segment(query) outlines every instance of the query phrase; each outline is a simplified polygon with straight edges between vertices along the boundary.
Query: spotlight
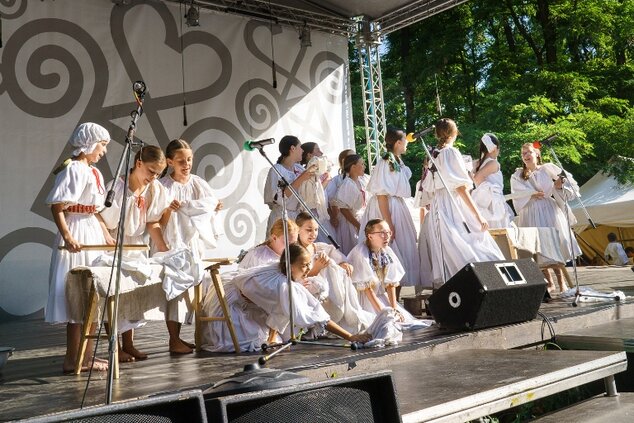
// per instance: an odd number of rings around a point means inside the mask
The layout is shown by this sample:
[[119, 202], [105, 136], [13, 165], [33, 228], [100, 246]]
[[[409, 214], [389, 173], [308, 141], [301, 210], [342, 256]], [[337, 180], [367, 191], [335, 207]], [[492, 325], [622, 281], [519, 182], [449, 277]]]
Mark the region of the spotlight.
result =
[[301, 47], [310, 47], [312, 46], [311, 39], [311, 34], [310, 29], [305, 23], [304, 26], [301, 28], [299, 38]]
[[199, 19], [199, 9], [198, 7], [194, 5], [194, 1], [192, 0], [189, 8], [184, 17], [186, 18], [186, 24], [191, 27], [192, 26], [200, 26]]

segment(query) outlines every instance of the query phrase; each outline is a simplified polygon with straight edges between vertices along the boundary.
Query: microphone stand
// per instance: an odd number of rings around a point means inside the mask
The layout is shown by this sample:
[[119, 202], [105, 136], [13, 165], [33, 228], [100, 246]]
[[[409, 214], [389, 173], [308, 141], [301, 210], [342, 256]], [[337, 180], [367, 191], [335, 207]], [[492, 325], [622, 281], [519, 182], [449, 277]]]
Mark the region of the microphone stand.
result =
[[[124, 149], [115, 175], [113, 184], [107, 195], [105, 206], [110, 207], [115, 194], [114, 187], [121, 173], [124, 162], [126, 171], [123, 174], [123, 192], [114, 254], [114, 258], [112, 266], [116, 271], [114, 299], [112, 315], [112, 321], [110, 321], [110, 330], [108, 356], [108, 373], [106, 389], [106, 404], [112, 403], [112, 393], [115, 365], [118, 370], [118, 363], [114, 361], [115, 352], [117, 347], [118, 331], [118, 315], [120, 284], [121, 268], [125, 231], [125, 223], [127, 206], [127, 192], [128, 188], [132, 146], [143, 146], [142, 141], [134, 142], [134, 135], [138, 118], [143, 114], [143, 100], [145, 93], [145, 84], [138, 80], [134, 85], [135, 89], [139, 81], [143, 84], [142, 89], [134, 90], [137, 104], [137, 109], [131, 113], [132, 120], [126, 136]], [[110, 293], [110, 284], [108, 287], [108, 293]]]
[[[260, 365], [264, 364], [282, 351], [300, 343], [307, 344], [331, 346], [341, 347], [342, 345], [331, 343], [321, 343], [317, 344], [312, 342], [301, 341], [301, 336], [305, 333], [301, 330], [298, 338], [295, 334], [294, 323], [294, 304], [293, 297], [291, 268], [289, 246], [289, 237], [287, 221], [288, 215], [285, 192], [287, 188], [309, 214], [317, 223], [319, 227], [326, 235], [336, 248], [339, 249], [339, 245], [332, 237], [319, 221], [298, 193], [275, 166], [265, 153], [262, 145], [251, 144], [252, 148], [256, 148], [259, 152], [268, 162], [279, 178], [278, 185], [282, 199], [282, 217], [284, 234], [285, 250], [286, 282], [288, 287], [289, 307], [289, 316], [290, 338], [288, 341], [277, 344], [263, 344], [262, 349], [264, 353], [270, 348], [279, 348], [271, 354], [261, 356], [258, 361]], [[349, 347], [353, 349], [357, 347], [355, 343], [343, 347]]]
[[[581, 294], [579, 285], [576, 261], [574, 250], [574, 245], [575, 233], [572, 228], [569, 213], [570, 213], [568, 196], [565, 188], [569, 188], [577, 200], [581, 205], [588, 220], [592, 227], [596, 229], [596, 226], [588, 212], [580, 197], [566, 176], [567, 174], [554, 150], [549, 142], [542, 142], [542, 144], [547, 146], [555, 162], [561, 170], [563, 199], [564, 200], [565, 210], [564, 212], [569, 233], [569, 245], [572, 264], [575, 283], [575, 295], [572, 304], [573, 307], [577, 307]], [[586, 297], [605, 298], [610, 298], [610, 295], [604, 296], [594, 295], [592, 294], [582, 295]], [[620, 296], [614, 294], [612, 297], [615, 301], [620, 301]]]

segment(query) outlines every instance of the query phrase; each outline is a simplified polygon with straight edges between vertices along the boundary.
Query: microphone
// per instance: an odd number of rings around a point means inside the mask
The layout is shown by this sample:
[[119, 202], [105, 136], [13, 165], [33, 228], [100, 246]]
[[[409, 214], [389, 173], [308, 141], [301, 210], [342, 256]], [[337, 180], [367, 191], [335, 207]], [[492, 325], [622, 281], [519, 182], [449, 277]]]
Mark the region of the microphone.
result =
[[431, 126], [419, 132], [413, 133], [408, 133], [406, 137], [406, 138], [409, 143], [413, 142], [417, 139], [422, 137], [433, 131], [435, 129], [435, 125], [431, 125]]
[[266, 138], [268, 139], [256, 140], [248, 140], [244, 142], [243, 146], [244, 150], [248, 151], [252, 151], [256, 149], [260, 149], [267, 145], [274, 144], [276, 139], [272, 138]]
[[133, 91], [140, 97], [144, 96], [146, 91], [146, 85], [143, 81], [139, 80], [140, 81], [135, 81], [133, 84]]
[[549, 146], [552, 142], [553, 141], [558, 138], [558, 134], [553, 134], [542, 140], [538, 140], [533, 142], [533, 147], [537, 149], [539, 149], [544, 145]]

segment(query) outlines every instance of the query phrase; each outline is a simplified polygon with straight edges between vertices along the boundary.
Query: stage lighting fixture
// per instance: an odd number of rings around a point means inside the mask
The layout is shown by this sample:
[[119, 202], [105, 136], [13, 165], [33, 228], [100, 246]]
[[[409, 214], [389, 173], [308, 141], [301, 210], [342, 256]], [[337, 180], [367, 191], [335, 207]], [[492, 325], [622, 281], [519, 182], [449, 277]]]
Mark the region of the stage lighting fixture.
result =
[[310, 29], [305, 23], [304, 26], [301, 28], [299, 37], [300, 41], [300, 46], [303, 47], [308, 47], [312, 46], [311, 39], [311, 34]]
[[192, 26], [200, 26], [199, 19], [199, 8], [195, 5], [193, 0], [192, 0], [189, 8], [184, 17], [186, 18], [186, 24], [191, 27]]

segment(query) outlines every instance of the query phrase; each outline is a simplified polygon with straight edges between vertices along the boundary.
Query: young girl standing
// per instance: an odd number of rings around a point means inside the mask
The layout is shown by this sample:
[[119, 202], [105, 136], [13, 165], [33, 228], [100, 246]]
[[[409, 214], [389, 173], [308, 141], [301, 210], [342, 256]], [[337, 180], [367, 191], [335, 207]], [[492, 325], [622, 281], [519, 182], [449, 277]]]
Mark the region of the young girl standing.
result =
[[358, 235], [361, 228], [360, 223], [366, 207], [368, 199], [368, 193], [366, 192], [369, 176], [365, 174], [365, 164], [362, 158], [358, 154], [353, 154], [346, 157], [343, 162], [343, 166], [341, 170], [343, 181], [337, 192], [335, 201], [343, 218], [338, 222], [341, 227], [338, 231], [340, 236], [341, 248], [342, 253], [347, 255], [358, 242]]
[[[468, 173], [463, 157], [453, 145], [458, 135], [458, 128], [453, 120], [444, 118], [435, 123], [435, 134], [438, 141], [438, 153], [434, 161], [437, 167], [423, 180], [423, 189], [433, 193], [430, 210], [425, 219], [430, 219], [429, 225], [426, 226], [430, 239], [428, 244], [431, 250], [433, 285], [443, 284], [468, 263], [484, 261], [503, 260], [504, 256], [488, 231], [489, 225], [477, 208], [468, 190], [474, 185]], [[447, 186], [446, 190], [440, 178], [441, 176]], [[470, 232], [464, 226], [465, 222]]]
[[[315, 169], [304, 169], [301, 165], [303, 151], [299, 140], [296, 136], [287, 135], [280, 140], [279, 147], [280, 156], [274, 166], [285, 179], [296, 191], [305, 182], [315, 175]], [[269, 207], [271, 211], [267, 223], [266, 233], [268, 234], [272, 225], [277, 219], [282, 218], [282, 208], [283, 202], [278, 185], [280, 178], [275, 169], [270, 169], [268, 173], [264, 188], [264, 201]], [[301, 206], [297, 200], [287, 187], [284, 192], [284, 195], [289, 219], [294, 219], [301, 210]]]
[[[575, 237], [570, 238], [569, 220], [571, 225], [577, 222], [563, 198], [570, 200], [578, 193], [578, 187], [571, 175], [567, 174], [566, 178], [569, 183], [565, 183], [562, 174], [562, 169], [551, 163], [542, 164], [540, 150], [534, 147], [532, 143], [525, 143], [521, 150], [523, 167], [516, 170], [511, 179], [511, 193], [525, 193], [526, 195], [513, 200], [515, 209], [518, 214], [515, 224], [520, 227], [555, 227], [558, 231], [562, 253], [565, 258], [572, 259], [581, 253], [580, 249]], [[561, 268], [555, 268], [555, 272], [561, 292], [567, 289]], [[548, 282], [548, 289], [552, 290], [554, 286], [549, 270], [544, 268], [543, 272]], [[567, 219], [562, 209], [567, 210], [569, 218]], [[542, 261], [540, 264], [549, 264]]]
[[412, 172], [403, 162], [400, 156], [407, 151], [407, 143], [406, 134], [402, 131], [391, 128], [387, 131], [385, 140], [387, 152], [372, 170], [367, 187], [367, 191], [372, 194], [360, 224], [359, 238], [366, 238], [363, 229], [369, 220], [376, 219], [384, 219], [388, 225], [391, 233], [392, 247], [395, 253], [405, 270], [405, 276], [401, 282], [402, 286], [413, 286], [420, 285], [420, 263], [416, 240], [416, 230], [406, 199], [412, 198], [409, 182]]
[[[170, 200], [164, 187], [156, 180], [163, 172], [166, 165], [166, 159], [161, 149], [156, 146], [143, 146], [135, 155], [133, 168], [130, 170], [128, 188], [126, 195], [126, 216], [124, 229], [124, 244], [147, 244], [151, 239], [153, 252], [166, 252], [169, 248], [164, 238], [160, 223], [163, 212], [170, 206]], [[124, 179], [120, 178], [112, 183], [115, 194], [112, 206], [101, 212], [108, 229], [115, 230], [119, 223], [119, 218], [124, 192]], [[128, 330], [122, 329], [122, 341], [120, 355], [120, 361], [144, 360], [148, 355], [136, 349], [133, 344], [133, 329]], [[170, 335], [169, 348], [171, 353], [191, 353], [193, 349], [179, 338], [180, 325], [177, 321], [167, 320], [168, 331]], [[166, 313], [168, 320], [170, 314]]]
[[499, 139], [493, 134], [487, 133], [482, 136], [480, 144], [480, 157], [473, 176], [473, 180], [476, 186], [471, 194], [484, 219], [486, 219], [491, 229], [498, 228], [505, 228], [510, 227], [514, 214], [512, 210], [505, 200], [503, 193], [503, 176], [497, 159], [500, 152]]
[[[67, 322], [67, 348], [63, 365], [64, 373], [72, 372], [78, 355], [81, 333], [81, 322], [70, 320], [67, 314], [65, 291], [66, 275], [73, 268], [79, 266], [89, 266], [101, 252], [95, 251], [82, 251], [82, 245], [114, 244], [115, 240], [109, 234], [98, 212], [103, 206], [106, 192], [102, 174], [94, 165], [106, 154], [110, 136], [106, 129], [94, 123], [83, 123], [75, 129], [69, 140], [69, 144], [73, 147], [72, 158], [57, 174], [54, 185], [46, 200], [51, 209], [55, 223], [58, 229], [51, 257], [49, 294], [45, 312], [45, 320], [50, 323]], [[97, 359], [92, 369], [103, 371], [108, 370], [107, 362]], [[91, 354], [87, 354], [82, 366], [82, 371], [88, 370], [91, 363]], [[64, 247], [61, 251], [58, 246]]]

